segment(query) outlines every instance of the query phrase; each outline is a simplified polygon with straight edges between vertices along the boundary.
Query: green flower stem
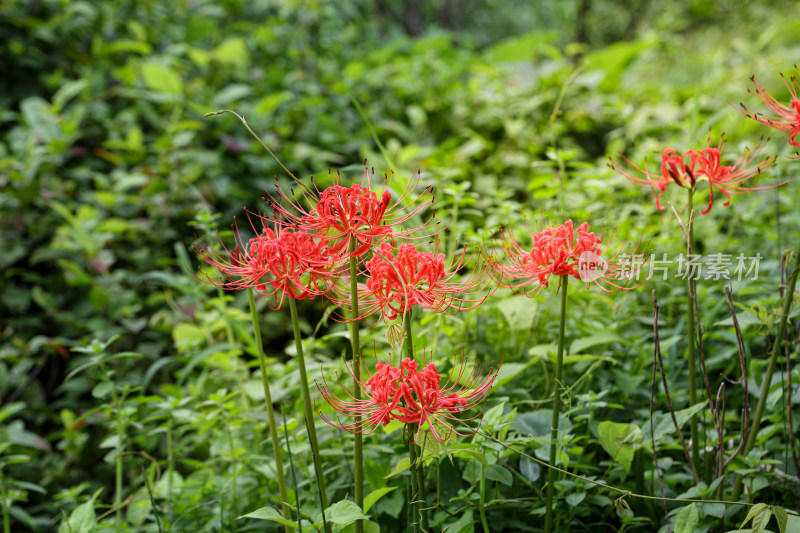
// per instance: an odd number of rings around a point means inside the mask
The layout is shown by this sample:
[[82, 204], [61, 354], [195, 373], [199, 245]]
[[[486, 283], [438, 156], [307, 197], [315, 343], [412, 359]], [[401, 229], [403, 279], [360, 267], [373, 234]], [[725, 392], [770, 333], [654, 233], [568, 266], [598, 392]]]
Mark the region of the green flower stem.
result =
[[[118, 440], [117, 445], [118, 453], [115, 459], [115, 490], [114, 507], [116, 510], [116, 527], [121, 530], [122, 518], [122, 496], [123, 474], [123, 464], [122, 460], [123, 454], [123, 444], [126, 430], [125, 423], [126, 417], [122, 416], [121, 410], [125, 395], [123, 393], [123, 398], [119, 398], [113, 385], [110, 390], [113, 406], [116, 411], [117, 429], [117, 436]], [[102, 365], [103, 374], [108, 376], [108, 371], [104, 365]], [[113, 409], [111, 413], [113, 416]]]
[[[416, 478], [415, 481], [416, 492], [415, 501], [420, 502], [416, 504], [417, 511], [415, 514], [415, 527], [417, 521], [421, 515], [423, 531], [429, 531], [429, 518], [427, 512], [427, 508], [424, 478], [424, 471], [421, 462], [416, 459], [422, 457], [422, 449], [416, 444], [409, 442], [409, 447], [411, 462], [411, 468], [412, 478]], [[404, 313], [403, 318], [405, 329], [407, 358], [414, 360], [413, 337], [411, 318], [412, 314], [410, 309]], [[416, 424], [409, 426], [411, 433], [416, 434], [417, 430]]]
[[[355, 502], [363, 512], [364, 494], [363, 449], [363, 435], [357, 431], [354, 435], [354, 492]], [[351, 325], [351, 341], [353, 372], [355, 379], [353, 396], [356, 402], [361, 399], [361, 390], [359, 384], [361, 380], [361, 348], [359, 334], [360, 320], [352, 320]], [[357, 278], [358, 271], [356, 258], [351, 256], [349, 260], [351, 287], [351, 303], [353, 318], [358, 317], [359, 313], [358, 305]], [[355, 523], [355, 533], [363, 533], [363, 521], [358, 519]], [[356, 250], [356, 240], [351, 237], [349, 245], [349, 250], [351, 254]], [[355, 417], [355, 425], [360, 421], [360, 417]]]
[[[276, 469], [279, 492], [283, 514], [286, 519], [291, 519], [291, 510], [288, 504], [286, 485], [283, 469], [279, 439], [276, 426], [274, 413], [269, 384], [267, 378], [267, 371], [265, 358], [253, 290], [251, 287], [247, 289], [256, 345], [257, 349], [268, 416], [268, 421]], [[289, 533], [289, 527], [285, 525], [284, 532]]]
[[[421, 507], [420, 502], [420, 494], [419, 479], [417, 473], [418, 464], [417, 459], [416, 444], [412, 443], [409, 435], [408, 445], [410, 464], [411, 491], [412, 495], [411, 504], [413, 529], [415, 533], [421, 533], [420, 512]], [[415, 425], [409, 425], [409, 430], [412, 434], [415, 430]]]
[[[568, 276], [560, 276], [561, 304], [558, 345], [553, 390], [553, 412], [549, 462], [551, 466], [555, 467], [557, 455], [557, 448], [560, 406], [559, 385], [562, 380], [562, 374], [565, 328]], [[553, 501], [556, 472], [555, 468], [549, 468], [548, 473], [546, 504], [545, 533], [551, 533], [553, 525]]]
[[300, 378], [301, 391], [303, 399], [304, 409], [304, 413], [311, 449], [314, 466], [321, 499], [322, 508], [323, 512], [329, 505], [325, 486], [324, 475], [322, 467], [318, 441], [314, 422], [315, 420], [312, 408], [308, 380], [301, 337], [296, 302], [294, 298], [289, 298], [289, 304], [294, 335]]
[[[693, 407], [697, 402], [696, 367], [696, 352], [695, 348], [696, 338], [696, 319], [693, 301], [695, 297], [695, 285], [691, 275], [687, 275], [687, 296], [688, 318], [688, 362], [689, 384], [689, 402]], [[700, 446], [697, 421], [697, 417], [694, 413], [690, 418], [691, 456], [696, 471], [700, 473], [700, 463], [699, 452]], [[694, 252], [693, 221], [692, 210], [694, 189], [688, 189], [688, 210], [689, 214], [687, 255]]]
[[[777, 335], [763, 379], [759, 398], [744, 448], [741, 455], [745, 457], [750, 453], [755, 443], [769, 392], [776, 363], [784, 338], [785, 328], [792, 305], [798, 277], [800, 270], [800, 245], [795, 254], [794, 265], [788, 280], [788, 289], [786, 293], [780, 321], [778, 325]], [[736, 477], [732, 499], [737, 501], [742, 489], [742, 475]]]
[[482, 525], [485, 533], [489, 533], [490, 531], [487, 520], [486, 515], [486, 505], [485, 490], [486, 486], [485, 465], [481, 462], [480, 491], [480, 499], [479, 503], [480, 507], [479, 511]]

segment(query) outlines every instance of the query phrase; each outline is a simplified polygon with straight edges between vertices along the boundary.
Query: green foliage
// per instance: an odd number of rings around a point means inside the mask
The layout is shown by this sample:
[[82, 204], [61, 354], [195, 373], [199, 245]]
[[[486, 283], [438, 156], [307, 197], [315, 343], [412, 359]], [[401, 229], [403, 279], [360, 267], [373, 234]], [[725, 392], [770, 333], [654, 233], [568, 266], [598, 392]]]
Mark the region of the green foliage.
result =
[[[518, 232], [541, 217], [587, 219], [633, 241], [643, 238], [659, 254], [677, 255], [686, 246], [669, 212], [658, 215], [651, 194], [605, 167], [620, 151], [637, 165], [667, 146], [688, 150], [727, 133], [730, 155], [767, 132], [727, 104], [758, 104], [746, 91], [753, 73], [780, 100], [789, 98], [776, 73], [791, 71], [800, 12], [793, 3], [640, 2], [636, 11], [618, 0], [551, 2], [438, 2], [415, 8], [407, 2], [239, 1], [162, 4], [132, 0], [4, 2], [0, 100], [0, 228], [5, 250], [0, 256], [0, 504], [11, 531], [220, 531], [299, 526], [277, 513], [276, 465], [271, 459], [256, 352], [244, 295], [218, 292], [204, 284], [190, 246], [217, 230], [228, 242], [230, 220], [247, 229], [240, 207], [262, 211], [261, 190], [290, 183], [277, 165], [230, 116], [203, 118], [206, 112], [229, 107], [241, 113], [295, 175], [327, 185], [327, 168], [341, 168], [345, 182], [360, 178], [365, 158], [380, 177], [393, 163], [398, 186], [418, 167], [434, 189], [445, 251], [486, 242], [500, 225]], [[580, 530], [608, 523], [621, 530], [707, 530], [720, 521], [764, 531], [772, 520], [781, 533], [792, 530], [797, 473], [785, 422], [800, 415], [799, 371], [780, 356], [753, 451], [731, 461], [726, 479], [692, 479], [658, 377], [650, 409], [653, 342], [651, 289], [662, 308], [659, 335], [677, 426], [687, 434], [692, 415], [709, 428], [702, 445], [718, 448], [707, 399], [689, 406], [684, 355], [687, 327], [681, 311], [687, 290], [672, 270], [667, 281], [656, 276], [638, 290], [610, 295], [576, 286], [571, 289], [557, 465], [586, 479], [563, 476], [556, 483], [558, 521]], [[485, 362], [505, 359], [474, 437], [449, 436], [445, 446], [423, 439], [423, 459], [433, 528], [454, 532], [478, 531], [481, 470], [486, 472], [485, 511], [494, 531], [537, 531], [548, 454], [559, 297], [551, 287], [534, 300], [503, 289], [470, 314], [420, 317], [415, 340], [445, 370], [453, 353]], [[780, 254], [798, 241], [800, 181], [776, 189], [753, 191], [695, 221], [699, 252], [762, 254], [762, 268], [756, 281], [703, 280], [698, 284], [705, 362], [715, 390], [725, 380], [724, 457], [730, 457], [741, 436], [743, 402], [737, 343], [723, 287], [730, 284], [744, 338], [751, 404], [756, 403], [780, 312]], [[380, 429], [365, 441], [367, 496], [362, 510], [353, 503], [350, 435], [316, 420], [331, 500], [326, 519], [345, 532], [366, 514], [366, 532], [405, 527], [410, 468], [399, 424]], [[295, 470], [302, 530], [319, 530], [322, 517], [298, 392], [299, 378], [288, 313], [272, 312], [259, 302], [273, 401], [284, 406]], [[348, 328], [329, 319], [317, 301], [297, 302], [312, 380], [342, 369]], [[717, 503], [668, 503], [623, 500], [592, 481], [654, 496], [711, 500], [729, 496], [734, 476], [742, 475], [750, 512]], [[795, 162], [782, 158], [758, 183], [773, 184], [795, 176]], [[361, 331], [380, 359], [390, 351], [383, 325]], [[776, 133], [765, 152], [792, 155], [783, 135]], [[669, 190], [664, 197], [680, 211], [685, 199]], [[785, 350], [796, 360], [797, 341], [791, 332]], [[567, 79], [584, 60], [589, 64], [566, 86]], [[316, 395], [319, 412], [332, 415]]]

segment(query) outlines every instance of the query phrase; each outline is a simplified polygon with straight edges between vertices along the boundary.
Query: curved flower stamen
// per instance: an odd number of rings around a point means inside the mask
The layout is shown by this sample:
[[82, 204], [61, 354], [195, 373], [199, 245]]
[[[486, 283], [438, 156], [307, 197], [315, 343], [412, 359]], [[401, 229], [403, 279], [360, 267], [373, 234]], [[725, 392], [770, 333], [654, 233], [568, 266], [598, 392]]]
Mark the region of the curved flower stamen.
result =
[[[398, 367], [384, 363], [376, 362], [376, 371], [365, 380], [357, 378], [351, 366], [346, 365], [348, 371], [362, 391], [363, 399], [357, 400], [347, 393], [351, 400], [344, 400], [336, 396], [323, 374], [323, 383], [317, 385], [325, 401], [333, 408], [337, 415], [337, 422], [320, 415], [326, 423], [353, 433], [372, 434], [379, 425], [388, 425], [393, 419], [405, 424], [416, 424], [417, 428], [412, 440], [416, 443], [422, 431], [428, 430], [438, 442], [444, 443], [452, 432], [461, 436], [469, 436], [474, 433], [461, 433], [453, 426], [453, 422], [465, 422], [482, 416], [483, 408], [471, 416], [464, 416], [468, 411], [481, 406], [488, 395], [501, 365], [493, 366], [485, 376], [481, 377], [482, 369], [475, 365], [466, 379], [452, 380], [452, 373], [442, 388], [442, 377], [432, 362], [421, 368], [419, 362], [405, 358]], [[458, 377], [463, 379], [465, 362], [462, 358]], [[355, 418], [354, 422], [341, 422], [339, 416]], [[441, 430], [446, 430], [447, 434], [443, 435]]]
[[549, 228], [543, 219], [541, 228], [534, 232], [528, 231], [531, 242], [530, 248], [521, 246], [511, 231], [501, 231], [495, 241], [495, 247], [501, 258], [492, 259], [494, 269], [501, 279], [500, 285], [514, 290], [521, 289], [526, 296], [536, 296], [543, 289], [549, 286], [550, 276], [571, 276], [584, 282], [588, 286], [591, 282], [606, 292], [616, 292], [620, 290], [637, 288], [626, 286], [631, 278], [640, 270], [646, 259], [645, 249], [640, 240], [634, 248], [623, 251], [623, 246], [612, 252], [609, 243], [614, 234], [604, 237], [591, 232], [587, 221], [575, 228], [571, 219], [558, 226]]
[[233, 228], [234, 245], [231, 251], [219, 237], [223, 252], [215, 252], [206, 239], [205, 246], [196, 243], [195, 251], [202, 260], [218, 270], [222, 275], [222, 280], [213, 280], [207, 273], [204, 277], [194, 276], [202, 281], [229, 290], [251, 288], [266, 297], [272, 309], [279, 309], [284, 298], [302, 299], [315, 297], [326, 292], [330, 283], [340, 275], [344, 266], [328, 253], [327, 239], [316, 239], [307, 232], [287, 230], [279, 225], [267, 225], [265, 219], [256, 214], [263, 226], [258, 232], [248, 211], [248, 219], [255, 236], [246, 240], [236, 223]]
[[299, 229], [325, 236], [330, 241], [331, 253], [344, 253], [352, 239], [359, 244], [350, 255], [354, 257], [363, 255], [372, 247], [375, 241], [385, 241], [394, 235], [412, 238], [426, 238], [436, 233], [416, 236], [420, 232], [436, 225], [432, 217], [419, 228], [405, 229], [400, 226], [418, 215], [433, 202], [432, 186], [427, 186], [415, 197], [415, 192], [422, 176], [418, 170], [395, 199], [390, 191], [394, 176], [393, 171], [383, 179], [383, 192], [373, 191], [374, 170], [370, 171], [365, 164], [362, 183], [344, 186], [338, 173], [331, 173], [332, 185], [320, 191], [312, 180], [313, 188], [301, 187], [299, 200], [278, 188], [275, 194], [268, 193], [264, 198], [275, 212], [275, 217]]

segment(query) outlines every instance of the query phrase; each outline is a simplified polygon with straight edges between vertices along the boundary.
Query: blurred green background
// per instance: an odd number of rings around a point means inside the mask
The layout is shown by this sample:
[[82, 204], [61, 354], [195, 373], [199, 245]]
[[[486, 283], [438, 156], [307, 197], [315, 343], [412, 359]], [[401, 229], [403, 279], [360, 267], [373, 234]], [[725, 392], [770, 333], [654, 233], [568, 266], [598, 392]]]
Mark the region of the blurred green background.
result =
[[[13, 530], [51, 531], [96, 489], [106, 487], [98, 501], [110, 502], [113, 471], [101, 458], [121, 444], [107, 441], [116, 416], [130, 417], [128, 450], [141, 450], [163, 462], [163, 427], [158, 401], [183, 409], [220, 388], [235, 389], [243, 370], [229, 359], [224, 326], [231, 323], [252, 371], [252, 344], [241, 295], [232, 303], [190, 276], [198, 264], [190, 249], [195, 238], [229, 225], [242, 208], [263, 209], [262, 190], [289, 182], [279, 167], [231, 115], [204, 118], [205, 113], [226, 107], [238, 111], [298, 178], [318, 177], [324, 185], [329, 168], [341, 169], [345, 181], [360, 179], [365, 158], [380, 176], [391, 168], [401, 182], [418, 169], [437, 192], [436, 215], [449, 224], [445, 237], [478, 244], [492, 228], [538, 216], [588, 218], [630, 238], [650, 240], [656, 252], [678, 252], [684, 247], [670, 214], [657, 215], [652, 192], [635, 187], [605, 165], [621, 151], [637, 164], [668, 146], [684, 151], [728, 135], [728, 160], [763, 136], [774, 137], [765, 153], [791, 154], [784, 136], [736, 113], [739, 101], [761, 110], [758, 99], [747, 92], [753, 74], [780, 100], [789, 101], [778, 72], [790, 73], [800, 54], [800, 6], [794, 1], [713, 2], [708, 0], [433, 1], [154, 1], [4, 0], [0, 2], [0, 273], [0, 393], [3, 424], [0, 460], [11, 484]], [[730, 209], [719, 204], [696, 224], [701, 252], [762, 253], [764, 275], [756, 283], [733, 285], [756, 326], [769, 318], [781, 251], [797, 241], [799, 184], [797, 180], [783, 187], [735, 197]], [[420, 341], [514, 363], [527, 360], [530, 346], [552, 342], [557, 306], [545, 296], [540, 306], [501, 294], [478, 312], [484, 319], [429, 319], [420, 328]], [[571, 330], [576, 337], [605, 329], [626, 333], [611, 342], [620, 361], [611, 374], [589, 378], [595, 392], [623, 384], [613, 394], [617, 403], [636, 398], [646, 414], [648, 393], [637, 389], [649, 371], [650, 283], [634, 296], [579, 295]], [[333, 365], [346, 345], [342, 326], [327, 322], [317, 302], [301, 302], [305, 330], [318, 360]], [[294, 383], [288, 315], [264, 313], [266, 340], [280, 382], [277, 401], [285, 401]], [[219, 452], [198, 429], [202, 423], [183, 412], [181, 444], [185, 478]], [[504, 383], [497, 394], [511, 403], [545, 399], [538, 372], [520, 363], [520, 378]], [[172, 530], [217, 530], [198, 501], [183, 502], [185, 521]], [[709, 327], [728, 316], [719, 284], [703, 288]], [[96, 386], [111, 379], [140, 400], [109, 406], [108, 393]], [[795, 166], [783, 157], [761, 184], [775, 183], [796, 175]], [[727, 370], [734, 344], [725, 332], [711, 369]], [[66, 380], [69, 373], [99, 354], [127, 355]], [[653, 283], [667, 303], [684, 294], [681, 284]], [[146, 461], [131, 470], [125, 482], [141, 495]], [[146, 505], [129, 523], [154, 531], [154, 516]], [[268, 485], [238, 508], [243, 515], [274, 489]], [[212, 461], [207, 484], [224, 483], [224, 469]], [[758, 327], [753, 352], [765, 349], [767, 327]], [[247, 392], [256, 400], [258, 384], [246, 373]], [[685, 199], [673, 191], [665, 196], [680, 208]], [[576, 379], [588, 365], [573, 369]]]

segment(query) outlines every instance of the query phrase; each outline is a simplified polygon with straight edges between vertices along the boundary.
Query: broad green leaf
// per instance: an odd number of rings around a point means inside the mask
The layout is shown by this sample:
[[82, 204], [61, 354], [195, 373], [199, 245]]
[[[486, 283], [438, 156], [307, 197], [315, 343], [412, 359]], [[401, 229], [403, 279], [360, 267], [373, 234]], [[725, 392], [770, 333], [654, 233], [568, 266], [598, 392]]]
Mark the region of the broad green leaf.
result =
[[405, 471], [410, 468], [410, 460], [408, 457], [404, 457], [399, 460], [395, 466], [394, 470], [383, 478], [387, 479]]
[[605, 331], [589, 336], [577, 339], [570, 345], [569, 353], [574, 354], [578, 353], [588, 348], [603, 344], [608, 344], [613, 342], [626, 343], [625, 339], [614, 333]]
[[367, 518], [355, 503], [349, 500], [342, 500], [333, 504], [326, 509], [325, 514], [326, 520], [329, 522], [340, 525], [345, 525], [360, 519], [365, 519]]
[[502, 300], [497, 305], [497, 306], [513, 331], [520, 331], [530, 329], [536, 314], [537, 304], [534, 300], [523, 295], [515, 295]]
[[510, 471], [504, 467], [500, 465], [492, 465], [485, 470], [486, 478], [492, 480], [505, 484], [503, 485], [512, 486], [513, 482], [513, 477]]
[[94, 398], [101, 399], [106, 397], [110, 393], [114, 386], [114, 383], [110, 381], [103, 381], [94, 386], [92, 390], [92, 395]]
[[780, 533], [786, 533], [786, 531], [788, 520], [788, 515], [787, 511], [783, 508], [778, 506], [773, 506], [772, 510], [778, 524]]
[[763, 503], [758, 503], [751, 507], [746, 517], [742, 523], [740, 527], [742, 527], [750, 521], [750, 520], [767, 507], [767, 504]]
[[634, 424], [617, 423], [608, 421], [604, 421], [599, 424], [597, 428], [601, 444], [608, 454], [625, 469], [626, 473], [629, 472], [634, 456], [634, 444], [641, 444], [644, 439], [644, 435], [639, 427]]
[[699, 521], [699, 513], [694, 503], [691, 503], [683, 508], [676, 516], [674, 533], [694, 533]]
[[372, 506], [385, 495], [392, 491], [398, 487], [383, 487], [373, 491], [364, 498], [363, 511], [366, 514]]
[[772, 512], [770, 508], [766, 507], [754, 516], [752, 520], [752, 529], [753, 533], [763, 533], [767, 526], [771, 517]]
[[149, 61], [142, 64], [142, 75], [146, 85], [149, 89], [171, 95], [179, 95], [183, 93], [183, 84], [179, 75], [172, 69], [158, 63]]
[[63, 522], [59, 528], [59, 533], [88, 533], [94, 529], [95, 521], [95, 513], [92, 499], [76, 507], [70, 515], [67, 521]]
[[579, 505], [583, 501], [587, 495], [587, 492], [573, 492], [566, 497], [566, 501], [570, 506], [575, 507]]
[[250, 518], [262, 520], [273, 521], [296, 529], [298, 524], [294, 521], [286, 519], [275, 509], [271, 507], [262, 507], [262, 508], [242, 516], [237, 517], [237, 519]]
[[540, 465], [527, 457], [523, 456], [520, 459], [520, 471], [523, 476], [530, 481], [534, 482], [538, 480], [541, 474], [541, 469]]
[[172, 334], [176, 347], [180, 350], [187, 350], [191, 348], [196, 347], [205, 342], [206, 338], [202, 329], [194, 324], [186, 323], [180, 323], [173, 329]]

